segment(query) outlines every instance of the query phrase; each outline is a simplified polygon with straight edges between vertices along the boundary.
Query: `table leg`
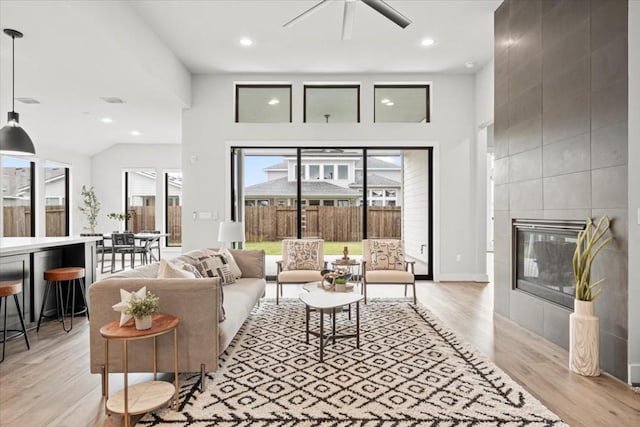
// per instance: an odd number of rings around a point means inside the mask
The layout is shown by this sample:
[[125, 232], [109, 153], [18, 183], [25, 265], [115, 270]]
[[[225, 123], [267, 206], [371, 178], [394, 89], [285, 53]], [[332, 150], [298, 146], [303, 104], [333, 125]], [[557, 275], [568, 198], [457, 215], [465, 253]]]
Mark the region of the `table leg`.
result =
[[157, 345], [156, 336], [154, 336], [153, 339], [153, 380], [157, 382]]
[[124, 413], [125, 427], [130, 427], [130, 419], [128, 411], [128, 344], [126, 338], [123, 342], [123, 347], [124, 379]]
[[323, 349], [324, 329], [324, 311], [323, 309], [319, 309], [320, 315], [320, 334], [319, 338], [320, 342], [319, 347], [320, 362], [322, 363], [323, 361]]
[[177, 327], [174, 330], [174, 364], [175, 386], [175, 393], [173, 409], [177, 412], [179, 405], [179, 384], [178, 361], [178, 342]]
[[305, 305], [306, 317], [306, 344], [309, 344], [309, 329], [310, 313], [310, 309], [308, 305]]
[[107, 403], [109, 396], [109, 340], [105, 340], [105, 363], [104, 374], [105, 378], [104, 379], [104, 385], [105, 407], [105, 414], [109, 416], [109, 412], [107, 408]]
[[332, 333], [333, 343], [335, 346], [335, 341], [336, 341], [335, 337], [336, 333], [336, 307], [332, 308]]
[[356, 348], [360, 349], [359, 348], [360, 340], [360, 327], [359, 308], [359, 302], [360, 301], [356, 302]]

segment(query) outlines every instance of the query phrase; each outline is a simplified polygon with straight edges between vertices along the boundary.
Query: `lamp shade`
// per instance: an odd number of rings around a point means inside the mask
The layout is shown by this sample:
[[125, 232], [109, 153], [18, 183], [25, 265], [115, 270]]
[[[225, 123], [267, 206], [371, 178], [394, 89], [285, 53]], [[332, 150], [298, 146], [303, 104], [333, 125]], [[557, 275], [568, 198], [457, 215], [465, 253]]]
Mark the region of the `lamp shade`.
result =
[[244, 224], [242, 222], [238, 222], [224, 221], [219, 224], [219, 230], [218, 241], [223, 242], [244, 242], [245, 238], [244, 228]]
[[0, 153], [8, 155], [35, 155], [35, 148], [31, 139], [25, 131], [19, 125], [11, 123], [6, 125], [0, 129]]

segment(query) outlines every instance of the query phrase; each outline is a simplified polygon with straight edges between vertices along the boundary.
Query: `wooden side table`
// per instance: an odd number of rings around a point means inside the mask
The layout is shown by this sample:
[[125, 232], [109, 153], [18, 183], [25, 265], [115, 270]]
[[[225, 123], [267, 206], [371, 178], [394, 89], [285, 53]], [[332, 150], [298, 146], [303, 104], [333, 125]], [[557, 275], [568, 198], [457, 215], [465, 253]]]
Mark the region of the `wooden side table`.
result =
[[[176, 316], [164, 314], [155, 314], [153, 318], [153, 324], [151, 328], [146, 330], [137, 330], [132, 322], [121, 327], [118, 320], [106, 324], [100, 329], [100, 333], [105, 340], [105, 410], [107, 414], [115, 413], [124, 415], [125, 427], [131, 427], [130, 416], [149, 412], [161, 407], [173, 399], [172, 409], [177, 411], [179, 399], [177, 328], [179, 324], [179, 320]], [[153, 380], [128, 386], [128, 341], [153, 338]], [[157, 350], [156, 337], [173, 331], [174, 345], [174, 366], [175, 384], [157, 380]], [[111, 340], [123, 341], [123, 359], [124, 389], [109, 397], [109, 344]]]

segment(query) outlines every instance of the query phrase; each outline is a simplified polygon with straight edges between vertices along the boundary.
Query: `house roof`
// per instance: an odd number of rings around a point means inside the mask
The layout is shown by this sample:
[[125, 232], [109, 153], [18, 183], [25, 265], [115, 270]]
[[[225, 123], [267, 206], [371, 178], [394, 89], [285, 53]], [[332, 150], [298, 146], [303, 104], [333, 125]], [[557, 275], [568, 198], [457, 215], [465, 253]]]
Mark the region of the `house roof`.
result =
[[[395, 164], [395, 163], [380, 159], [380, 158], [369, 156], [367, 159], [367, 169], [394, 169], [399, 170], [401, 169], [400, 165]], [[362, 164], [363, 162], [361, 158], [356, 162], [356, 169], [362, 169], [363, 165]]]
[[288, 161], [284, 160], [280, 162], [266, 167], [263, 169], [264, 171], [273, 170], [287, 170], [288, 168]]
[[[381, 176], [374, 174], [368, 174], [367, 179], [367, 187], [399, 187], [401, 186], [400, 182]], [[363, 185], [362, 180], [362, 176], [358, 176], [355, 182], [349, 185], [352, 188], [361, 188]]]
[[[297, 190], [296, 181], [290, 181], [285, 177], [276, 179], [246, 187], [244, 191], [245, 196], [253, 197], [260, 196], [272, 196], [295, 197]], [[348, 198], [357, 198], [362, 194], [358, 191], [338, 186], [325, 181], [317, 180], [319, 181], [302, 181], [302, 190], [303, 196], [338, 196]]]

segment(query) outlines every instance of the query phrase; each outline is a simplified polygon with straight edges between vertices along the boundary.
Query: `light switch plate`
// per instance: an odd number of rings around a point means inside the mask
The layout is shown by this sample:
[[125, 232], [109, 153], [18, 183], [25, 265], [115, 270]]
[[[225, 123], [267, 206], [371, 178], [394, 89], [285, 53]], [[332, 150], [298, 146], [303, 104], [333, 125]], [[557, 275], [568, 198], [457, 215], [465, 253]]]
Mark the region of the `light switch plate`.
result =
[[199, 219], [204, 220], [208, 220], [212, 219], [212, 213], [209, 211], [202, 211], [204, 212], [199, 212]]

